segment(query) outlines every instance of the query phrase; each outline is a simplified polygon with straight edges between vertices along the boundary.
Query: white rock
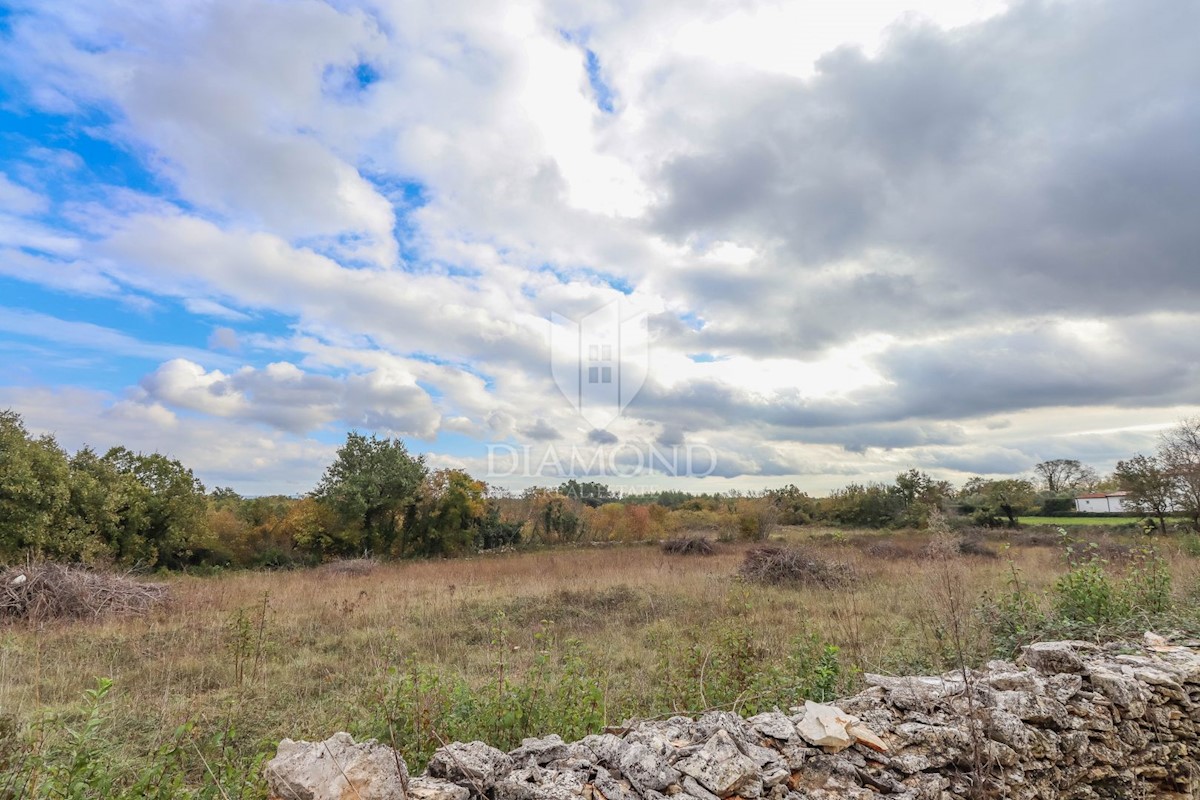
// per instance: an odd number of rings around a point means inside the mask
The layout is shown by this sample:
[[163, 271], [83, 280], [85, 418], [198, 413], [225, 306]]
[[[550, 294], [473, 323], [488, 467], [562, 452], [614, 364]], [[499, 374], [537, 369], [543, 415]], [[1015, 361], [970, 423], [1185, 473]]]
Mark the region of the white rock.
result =
[[838, 750], [848, 747], [854, 743], [855, 737], [846, 729], [860, 720], [835, 706], [805, 701], [804, 716], [797, 725], [798, 734], [811, 744]]
[[406, 766], [394, 749], [370, 740], [357, 745], [348, 733], [337, 733], [324, 742], [299, 742], [285, 739], [279, 743], [276, 757], [264, 766], [270, 800], [343, 800], [350, 797], [359, 800], [407, 800], [406, 789], [408, 778]]

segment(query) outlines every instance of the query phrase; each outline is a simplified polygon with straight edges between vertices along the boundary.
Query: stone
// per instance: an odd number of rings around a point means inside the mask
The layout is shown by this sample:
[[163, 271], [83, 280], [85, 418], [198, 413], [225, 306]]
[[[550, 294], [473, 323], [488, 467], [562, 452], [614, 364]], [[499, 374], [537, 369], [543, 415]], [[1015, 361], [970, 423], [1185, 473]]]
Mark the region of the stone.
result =
[[1084, 663], [1078, 651], [1079, 646], [1094, 648], [1094, 646], [1080, 642], [1046, 642], [1032, 644], [1025, 649], [1019, 661], [1043, 674], [1073, 673], [1082, 672], [1084, 668]]
[[743, 797], [753, 797], [761, 794], [762, 782], [758, 767], [754, 762], [742, 753], [728, 731], [721, 729], [716, 731], [696, 754], [677, 763], [676, 767], [680, 772], [693, 778], [703, 787], [721, 799], [737, 794]]
[[843, 749], [853, 744], [855, 739], [847, 730], [848, 726], [857, 722], [858, 718], [851, 716], [834, 706], [806, 701], [802, 720], [796, 726], [798, 734], [811, 744], [828, 748]]
[[372, 740], [356, 744], [349, 733], [340, 732], [321, 742], [282, 740], [278, 746], [276, 756], [265, 764], [263, 770], [271, 800], [407, 800], [408, 775], [406, 766], [395, 750]]
[[524, 738], [521, 746], [509, 753], [510, 757], [515, 765], [524, 765], [532, 760], [537, 765], [544, 766], [552, 762], [567, 758], [569, 754], [568, 746], [558, 734], [553, 734], [540, 738]]
[[764, 736], [785, 742], [795, 737], [796, 733], [795, 726], [787, 716], [778, 711], [774, 711], [759, 714], [746, 720], [753, 729]]
[[515, 768], [512, 759], [505, 753], [480, 741], [468, 743], [453, 743], [436, 751], [431, 758], [427, 768], [428, 775], [449, 781], [481, 795], [485, 793]]
[[846, 727], [847, 733], [854, 738], [856, 742], [878, 752], [887, 752], [889, 748], [883, 740], [871, 730], [862, 724], [852, 724]]
[[679, 779], [679, 772], [667, 763], [662, 755], [646, 744], [637, 743], [632, 745], [621, 755], [618, 766], [624, 776], [638, 792], [644, 795], [648, 791], [661, 791]]
[[426, 776], [421, 776], [410, 779], [408, 789], [408, 800], [468, 800], [470, 793], [467, 789], [451, 782]]
[[[1159, 797], [1200, 797], [1200, 773], [1194, 766], [1200, 747], [1200, 653], [1190, 647], [1164, 645], [1149, 636], [1143, 642], [1097, 645], [1075, 642], [1045, 642], [1028, 647], [1017, 664], [999, 660], [976, 672], [910, 677], [868, 676], [873, 686], [834, 705], [809, 703], [789, 716], [774, 710], [746, 720], [729, 712], [709, 712], [695, 720], [677, 716], [665, 721], [634, 721], [570, 744], [553, 735], [527, 740], [507, 755], [479, 742], [451, 745], [436, 752], [425, 775], [405, 783], [393, 750], [373, 742], [357, 745], [343, 733], [317, 744], [283, 741], [279, 754], [267, 767], [272, 796], [278, 800], [410, 800], [813, 800], [887, 797], [896, 800], [945, 800], [978, 792], [970, 776], [982, 768], [987, 796], [1016, 800], [1052, 797], [1080, 800], [1133, 792]], [[324, 755], [326, 747], [342, 755], [335, 760]], [[377, 783], [374, 776], [396, 779]]]
[[594, 756], [594, 760], [603, 764], [613, 766], [619, 763], [621, 755], [629, 746], [624, 740], [612, 734], [607, 733], [600, 735], [590, 735], [581, 740], [581, 744], [589, 750]]

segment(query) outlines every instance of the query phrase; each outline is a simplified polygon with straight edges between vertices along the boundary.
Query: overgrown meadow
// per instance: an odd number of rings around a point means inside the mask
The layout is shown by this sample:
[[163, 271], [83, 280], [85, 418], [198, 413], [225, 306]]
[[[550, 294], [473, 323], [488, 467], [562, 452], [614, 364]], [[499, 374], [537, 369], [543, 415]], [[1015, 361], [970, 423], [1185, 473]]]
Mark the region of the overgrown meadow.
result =
[[801, 546], [811, 569], [837, 568], [851, 577], [833, 588], [804, 574], [774, 585], [741, 580], [738, 570], [755, 543], [721, 542], [715, 555], [671, 555], [652, 545], [547, 549], [458, 559], [392, 563], [338, 562], [317, 569], [168, 577], [169, 604], [145, 615], [4, 626], [0, 637], [0, 797], [263, 797], [260, 768], [280, 738], [324, 738], [339, 729], [393, 743], [416, 770], [442, 741], [481, 739], [508, 749], [529, 735], [557, 732], [570, 739], [636, 718], [722, 707], [748, 713], [851, 693], [863, 672], [904, 673], [938, 672], [1012, 654], [1025, 642], [1048, 637], [1101, 638], [1198, 627], [1195, 593], [1200, 586], [1200, 543], [1190, 536], [1148, 537], [1136, 529], [1094, 528], [882, 533], [811, 527], [778, 530], [773, 545]]

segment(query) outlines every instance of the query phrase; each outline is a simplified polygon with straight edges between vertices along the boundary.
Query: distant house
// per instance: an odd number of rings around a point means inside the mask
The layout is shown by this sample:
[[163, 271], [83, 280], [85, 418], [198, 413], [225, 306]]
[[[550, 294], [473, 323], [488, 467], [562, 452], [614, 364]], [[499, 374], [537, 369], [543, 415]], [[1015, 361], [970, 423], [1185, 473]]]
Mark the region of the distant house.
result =
[[1075, 498], [1076, 511], [1082, 513], [1119, 513], [1133, 510], [1126, 506], [1125, 499], [1130, 492], [1124, 491], [1117, 491], [1113, 492], [1100, 492], [1081, 495]]

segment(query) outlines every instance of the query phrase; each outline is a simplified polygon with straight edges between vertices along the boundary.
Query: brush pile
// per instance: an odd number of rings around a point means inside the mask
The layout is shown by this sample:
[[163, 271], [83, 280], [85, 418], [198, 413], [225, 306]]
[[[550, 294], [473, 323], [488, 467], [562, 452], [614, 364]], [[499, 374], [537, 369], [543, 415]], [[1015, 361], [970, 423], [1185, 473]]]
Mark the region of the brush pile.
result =
[[661, 548], [664, 553], [675, 555], [693, 555], [710, 556], [716, 554], [716, 548], [710, 539], [700, 536], [672, 538], [663, 542]]
[[836, 588], [848, 586], [854, 582], [856, 574], [852, 566], [843, 562], [825, 558], [805, 548], [794, 547], [765, 546], [749, 550], [739, 570], [740, 577], [745, 581], [762, 584], [814, 586], [824, 588]]
[[38, 623], [61, 619], [91, 619], [106, 615], [144, 614], [166, 600], [168, 592], [166, 585], [142, 582], [125, 575], [95, 571], [48, 562], [31, 562], [23, 565], [0, 569], [0, 622], [19, 621]]

